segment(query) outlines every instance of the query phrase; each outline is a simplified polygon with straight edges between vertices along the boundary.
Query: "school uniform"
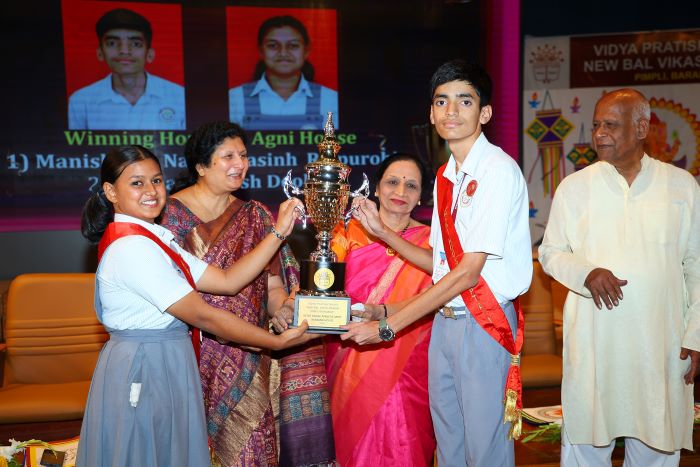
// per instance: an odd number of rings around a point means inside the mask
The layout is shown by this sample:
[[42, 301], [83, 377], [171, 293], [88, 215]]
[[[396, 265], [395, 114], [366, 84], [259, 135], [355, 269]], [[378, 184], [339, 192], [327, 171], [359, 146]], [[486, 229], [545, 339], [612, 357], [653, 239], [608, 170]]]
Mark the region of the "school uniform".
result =
[[[457, 295], [435, 316], [429, 354], [429, 385], [430, 403], [438, 446], [437, 450], [439, 466], [514, 466], [513, 442], [508, 439], [509, 424], [504, 424], [504, 387], [511, 360], [510, 354], [480, 326], [467, 308], [461, 295]], [[501, 307], [514, 337], [516, 332], [517, 320], [512, 301], [528, 290], [532, 275], [532, 258], [528, 219], [528, 198], [525, 180], [520, 169], [513, 159], [499, 148], [493, 145], [481, 133], [457, 172], [455, 158], [451, 156], [442, 175], [452, 183], [452, 209], [456, 232], [464, 253], [481, 252], [488, 254], [481, 274]], [[433, 282], [437, 282], [450, 271], [443, 243], [439, 210], [436, 202], [431, 227], [431, 244], [433, 248]], [[435, 200], [438, 195], [436, 182]]]
[[239, 124], [247, 130], [323, 130], [329, 112], [333, 112], [335, 126], [339, 128], [338, 107], [338, 96], [336, 91], [316, 83], [307, 81], [302, 75], [297, 89], [292, 95], [285, 99], [278, 95], [270, 86], [265, 77], [257, 81], [246, 83], [229, 90], [229, 115], [231, 121]]
[[112, 74], [92, 84], [75, 91], [69, 98], [68, 127], [73, 130], [186, 130], [185, 103], [185, 94], [182, 86], [146, 72], [146, 86], [143, 94], [135, 104], [131, 104], [127, 99], [112, 88]]
[[[146, 465], [151, 466], [210, 466], [201, 384], [197, 364], [186, 324], [165, 311], [173, 304], [192, 291], [191, 286], [164, 251], [153, 240], [141, 235], [130, 235], [116, 240], [105, 250], [96, 273], [95, 306], [98, 318], [109, 332], [110, 338], [101, 351], [93, 376], [81, 430], [76, 466], [85, 467]], [[115, 222], [129, 222], [143, 226], [178, 253], [188, 265], [195, 283], [202, 275], [208, 265], [180, 248], [173, 240], [173, 234], [161, 226], [147, 223], [127, 215], [115, 214]]]

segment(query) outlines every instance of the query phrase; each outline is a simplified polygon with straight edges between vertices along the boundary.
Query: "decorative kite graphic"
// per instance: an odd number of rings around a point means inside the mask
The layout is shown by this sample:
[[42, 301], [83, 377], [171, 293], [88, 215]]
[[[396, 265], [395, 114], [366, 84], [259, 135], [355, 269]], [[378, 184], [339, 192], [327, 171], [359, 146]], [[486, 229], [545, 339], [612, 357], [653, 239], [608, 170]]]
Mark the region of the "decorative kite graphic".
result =
[[[573, 128], [572, 124], [562, 116], [561, 109], [554, 108], [549, 91], [547, 91], [543, 100], [543, 109], [536, 112], [535, 118], [526, 129], [526, 133], [537, 142], [538, 154], [528, 177], [528, 183], [530, 182], [537, 160], [541, 161], [544, 194], [553, 197], [557, 186], [566, 175], [565, 165], [563, 159], [563, 141]], [[548, 100], [551, 108], [545, 109]]]

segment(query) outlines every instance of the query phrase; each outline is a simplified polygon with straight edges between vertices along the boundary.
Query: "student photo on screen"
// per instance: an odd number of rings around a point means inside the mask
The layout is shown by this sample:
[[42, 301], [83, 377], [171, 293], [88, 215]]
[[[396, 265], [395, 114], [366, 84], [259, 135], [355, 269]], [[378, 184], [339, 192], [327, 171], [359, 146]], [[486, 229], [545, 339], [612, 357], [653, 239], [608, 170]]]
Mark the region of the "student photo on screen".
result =
[[262, 23], [258, 30], [257, 43], [259, 59], [253, 74], [253, 81], [231, 88], [229, 92], [230, 120], [249, 130], [275, 130], [322, 129], [328, 111], [333, 112], [337, 123], [338, 101], [338, 92], [314, 82], [314, 67], [307, 59], [310, 52], [311, 42], [307, 29], [301, 21], [293, 16], [286, 15], [270, 17]]
[[114, 9], [101, 16], [95, 27], [99, 44], [97, 50], [97, 60], [105, 62], [111, 71], [109, 75], [74, 92], [69, 99], [68, 117], [70, 129], [133, 130], [146, 130], [161, 129], [184, 130], [186, 125], [184, 87], [149, 73], [144, 68], [156, 59], [156, 52], [152, 47], [153, 34], [150, 22], [142, 15], [127, 9]]

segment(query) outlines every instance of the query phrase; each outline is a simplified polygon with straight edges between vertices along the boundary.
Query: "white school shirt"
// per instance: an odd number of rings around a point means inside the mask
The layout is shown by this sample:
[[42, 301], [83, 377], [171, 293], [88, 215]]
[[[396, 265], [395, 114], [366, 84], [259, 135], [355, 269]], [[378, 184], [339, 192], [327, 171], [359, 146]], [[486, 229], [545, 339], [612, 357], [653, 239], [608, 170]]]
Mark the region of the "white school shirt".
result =
[[[602, 446], [621, 436], [633, 437], [656, 449], [670, 452], [681, 448], [692, 449], [693, 417], [693, 386], [682, 382], [691, 360], [679, 360], [681, 347], [700, 351], [700, 188], [696, 180], [686, 171], [643, 155], [641, 169], [631, 186], [608, 162], [598, 162], [565, 178], [555, 193], [544, 238], [539, 250], [539, 260], [545, 272], [570, 289], [564, 307], [564, 333], [562, 403], [567, 432], [572, 443]], [[622, 289], [623, 298], [613, 310], [597, 309], [584, 282], [589, 273], [597, 267], [608, 269], [617, 277], [629, 281]]]
[[[453, 204], [456, 208], [455, 227], [464, 253], [481, 252], [488, 254], [481, 274], [500, 304], [514, 299], [528, 290], [532, 276], [532, 251], [528, 219], [529, 205], [526, 183], [521, 171], [516, 162], [501, 149], [490, 143], [482, 133], [472, 147], [458, 173], [455, 172], [456, 162], [452, 154], [442, 175], [453, 183]], [[438, 281], [451, 270], [446, 260], [437, 201], [437, 180], [434, 189], [435, 205], [433, 209], [430, 243], [433, 248], [433, 283]], [[461, 295], [457, 295], [445, 305], [460, 307], [465, 305]], [[471, 181], [478, 183], [472, 197], [466, 194]]]
[[112, 89], [112, 75], [76, 91], [70, 96], [68, 117], [69, 129], [98, 130], [182, 130], [186, 129], [185, 106], [185, 96], [183, 87], [159, 77], [146, 73], [147, 78], [145, 92], [133, 106], [126, 98]]
[[[107, 328], [120, 330], [131, 329], [162, 329], [178, 319], [164, 311], [193, 290], [182, 273], [166, 253], [153, 240], [141, 235], [130, 235], [116, 240], [105, 250], [96, 273], [95, 305], [98, 318]], [[205, 262], [187, 252], [177, 245], [171, 232], [160, 225], [148, 223], [127, 215], [115, 214], [114, 222], [127, 222], [141, 225], [153, 233], [162, 241], [180, 255], [189, 266], [195, 283], [199, 280], [208, 266]]]
[[[302, 115], [306, 113], [306, 99], [313, 96], [308, 81], [302, 76], [297, 90], [286, 100], [279, 96], [270, 86], [264, 76], [257, 83], [251, 95], [259, 95], [260, 111], [262, 115]], [[243, 85], [229, 89], [229, 113], [230, 121], [241, 124], [245, 113]], [[338, 95], [336, 91], [324, 86], [320, 86], [321, 99], [320, 104], [320, 112], [324, 116], [329, 112], [333, 112], [334, 127], [339, 128], [338, 101]]]

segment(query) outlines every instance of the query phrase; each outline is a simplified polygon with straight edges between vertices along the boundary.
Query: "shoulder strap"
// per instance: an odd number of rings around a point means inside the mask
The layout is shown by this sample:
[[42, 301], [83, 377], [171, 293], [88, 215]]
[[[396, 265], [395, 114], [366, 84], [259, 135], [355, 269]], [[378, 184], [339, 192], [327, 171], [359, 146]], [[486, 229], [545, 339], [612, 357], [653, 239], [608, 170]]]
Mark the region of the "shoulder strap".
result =
[[312, 94], [312, 98], [306, 97], [306, 115], [317, 115], [321, 113], [321, 87], [318, 83], [312, 82], [308, 83]]
[[191, 274], [190, 268], [181, 256], [164, 243], [154, 234], [147, 229], [140, 225], [132, 223], [120, 222], [111, 222], [108, 226], [98, 246], [98, 262], [100, 261], [104, 252], [111, 243], [120, 238], [132, 235], [139, 235], [147, 237], [156, 243], [171, 259], [183, 273], [186, 279], [192, 288], [196, 291], [196, 285]]
[[243, 89], [244, 111], [246, 115], [260, 115], [261, 111], [259, 98], [259, 94], [254, 96], [251, 95], [256, 86], [257, 82], [249, 82], [242, 85]]

